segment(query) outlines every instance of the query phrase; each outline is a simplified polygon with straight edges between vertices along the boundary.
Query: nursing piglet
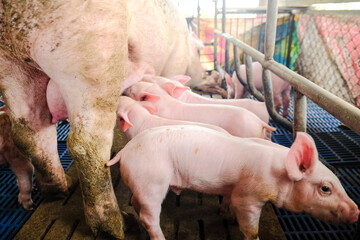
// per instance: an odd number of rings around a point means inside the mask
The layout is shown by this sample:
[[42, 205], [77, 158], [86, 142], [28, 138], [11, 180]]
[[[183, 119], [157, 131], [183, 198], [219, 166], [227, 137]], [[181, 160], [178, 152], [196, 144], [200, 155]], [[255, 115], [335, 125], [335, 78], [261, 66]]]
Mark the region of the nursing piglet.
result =
[[258, 234], [260, 213], [265, 203], [269, 201], [278, 207], [298, 213], [305, 212], [317, 218], [334, 223], [355, 223], [358, 219], [359, 211], [357, 205], [349, 198], [337, 177], [318, 160], [318, 154], [313, 140], [308, 134], [299, 132], [293, 145], [289, 148], [262, 139], [233, 137], [213, 130], [197, 126], [183, 126], [166, 126], [149, 129], [139, 134], [128, 143], [106, 166], [110, 166], [119, 160], [122, 178], [132, 191], [133, 196], [131, 201], [152, 240], [165, 239], [159, 224], [162, 200], [166, 197], [169, 188], [178, 194], [184, 189], [189, 189], [208, 194], [222, 195], [230, 200], [231, 208], [236, 215], [240, 230], [244, 233], [246, 240], [254, 240], [259, 239]]
[[181, 101], [186, 103], [207, 104], [220, 104], [227, 105], [244, 108], [252, 112], [260, 118], [263, 122], [268, 122], [269, 118], [265, 103], [250, 99], [220, 99], [204, 97], [200, 95], [193, 92], [189, 89], [183, 85], [191, 78], [184, 75], [179, 75], [170, 79], [162, 77], [149, 77], [142, 80], [145, 81], [149, 81], [153, 82], [157, 84], [162, 88], [171, 96]]
[[223, 105], [209, 104], [190, 104], [182, 102], [170, 96], [156, 84], [148, 82], [142, 82], [142, 81], [133, 85], [125, 91], [125, 94], [139, 101], [147, 101], [151, 102], [156, 106], [158, 111], [155, 114], [161, 117], [172, 119], [206, 123], [218, 126], [224, 129], [234, 136], [243, 137], [254, 137], [271, 139], [271, 132], [277, 130], [260, 119], [253, 113], [243, 108]]
[[152, 114], [156, 111], [153, 104], [145, 101], [141, 102], [136, 101], [130, 98], [125, 96], [121, 96], [119, 102], [117, 110], [117, 123], [120, 128], [125, 134], [129, 140], [136, 136], [139, 133], [149, 128], [167, 125], [196, 125], [205, 127], [209, 128], [228, 134], [225, 130], [217, 126], [213, 125], [196, 122], [185, 121], [169, 119], [160, 117]]
[[[288, 109], [290, 101], [290, 97], [291, 85], [286, 81], [285, 81], [276, 75], [271, 72], [272, 89], [273, 87], [274, 104], [278, 113], [280, 110], [281, 106], [283, 106], [283, 111], [282, 115], [287, 117], [288, 113]], [[253, 79], [255, 87], [260, 91], [263, 91], [262, 72], [263, 71], [262, 66], [259, 62], [252, 62], [253, 75]], [[240, 83], [234, 71], [232, 78], [233, 88], [235, 88], [234, 98], [242, 98], [247, 97], [249, 93], [247, 89]], [[240, 74], [242, 78], [246, 81], [246, 76], [245, 65], [240, 65]]]
[[12, 138], [11, 133], [11, 124], [9, 116], [2, 110], [6, 110], [6, 106], [2, 106], [0, 109], [0, 164], [8, 164], [16, 176], [17, 182], [19, 188], [18, 201], [25, 209], [30, 210], [33, 206], [33, 202], [31, 198], [31, 193], [33, 185], [32, 176], [33, 178], [34, 170], [32, 163], [28, 159], [23, 156], [15, 145]]

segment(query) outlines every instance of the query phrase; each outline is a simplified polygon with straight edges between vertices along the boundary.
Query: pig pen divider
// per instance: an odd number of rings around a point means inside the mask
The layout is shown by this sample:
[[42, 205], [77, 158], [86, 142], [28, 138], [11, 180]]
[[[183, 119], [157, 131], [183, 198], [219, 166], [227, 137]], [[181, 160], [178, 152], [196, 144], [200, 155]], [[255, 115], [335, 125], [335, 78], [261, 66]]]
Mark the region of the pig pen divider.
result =
[[[216, 40], [218, 35], [223, 38], [228, 42], [232, 43], [236, 47], [240, 48], [246, 54], [248, 59], [247, 64], [253, 58], [259, 62], [263, 67], [263, 76], [264, 92], [266, 105], [270, 115], [274, 121], [278, 122], [288, 129], [293, 129], [293, 131], [306, 131], [306, 111], [305, 96], [309, 98], [343, 123], [348, 127], [360, 135], [360, 110], [354, 106], [322, 88], [309, 80], [294, 72], [283, 65], [273, 60], [275, 41], [277, 18], [277, 0], [268, 0], [267, 15], [265, 35], [265, 46], [263, 54], [252, 47], [228, 34], [215, 29], [214, 32]], [[295, 91], [294, 106], [294, 120], [292, 124], [286, 119], [281, 116], [275, 111], [272, 90], [270, 71], [287, 81], [291, 84]], [[223, 22], [225, 14], [223, 9]], [[248, 72], [250, 67], [246, 67]]]

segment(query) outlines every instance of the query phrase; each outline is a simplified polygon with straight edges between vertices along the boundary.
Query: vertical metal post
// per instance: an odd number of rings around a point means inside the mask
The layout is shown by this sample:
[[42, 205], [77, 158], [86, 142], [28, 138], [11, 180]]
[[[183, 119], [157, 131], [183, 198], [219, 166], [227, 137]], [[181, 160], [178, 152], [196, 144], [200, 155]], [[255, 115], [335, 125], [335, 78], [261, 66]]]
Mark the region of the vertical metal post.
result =
[[226, 29], [226, 0], [223, 0], [222, 13], [222, 32], [225, 33]]
[[[216, 69], [217, 65], [217, 44], [218, 46], [217, 39], [217, 35], [214, 30], [214, 69]], [[214, 0], [215, 8], [214, 25], [214, 29], [217, 29], [217, 17], [218, 13], [217, 4], [217, 0]]]
[[[278, 4], [277, 0], [268, 0], [266, 16], [265, 32], [264, 55], [265, 61], [273, 60], [275, 45], [276, 36], [277, 18]], [[272, 89], [271, 73], [269, 69], [263, 67], [263, 76], [264, 96], [267, 109], [272, 119], [280, 123], [290, 130], [290, 126], [288, 125], [288, 121], [277, 113], [274, 106], [273, 90]]]
[[234, 59], [235, 65], [235, 69], [236, 75], [241, 84], [246, 88], [248, 88], [247, 86], [247, 82], [241, 77], [240, 72], [240, 66], [239, 53], [238, 48], [234, 43], [233, 45]]
[[290, 21], [290, 30], [289, 37], [288, 48], [286, 61], [286, 65], [289, 69], [291, 58], [291, 51], [292, 39], [295, 25], [294, 16], [293, 12], [290, 12], [290, 17], [289, 15]]
[[265, 37], [265, 46], [264, 52], [265, 56], [265, 60], [272, 60], [273, 58], [275, 43], [276, 36], [277, 16], [277, 12], [278, 8], [277, 4], [277, 0], [268, 0], [266, 16]]
[[248, 45], [253, 46], [252, 44], [253, 40], [253, 36], [254, 24], [255, 18], [252, 18], [252, 25], [251, 29], [250, 44]]
[[[226, 29], [226, 0], [223, 0], [222, 13], [222, 33], [225, 33]], [[229, 44], [228, 40], [226, 40], [225, 45], [225, 72], [229, 73], [229, 71], [227, 71], [227, 69], [229, 66]], [[226, 84], [225, 75], [221, 82], [221, 87], [225, 89], [226, 89]], [[221, 37], [221, 41], [224, 41], [223, 37], [222, 39]]]
[[[275, 43], [276, 36], [277, 14], [277, 0], [268, 0], [266, 16], [265, 32], [264, 53], [266, 62], [273, 59]], [[263, 81], [265, 100], [268, 111], [270, 115], [274, 110], [273, 93], [272, 89], [271, 74], [267, 68], [263, 68]]]
[[307, 112], [307, 107], [306, 96], [294, 89], [294, 102], [293, 131], [293, 137], [295, 140], [296, 134], [296, 132], [300, 131], [301, 132], [306, 132]]
[[198, 17], [197, 26], [198, 31], [197, 34], [198, 38], [200, 39], [200, 0], [198, 0], [197, 11], [197, 19]]
[[[246, 33], [245, 35], [246, 31], [246, 23], [247, 21], [246, 20], [248, 19], [244, 18], [243, 20], [244, 24], [243, 33], [243, 42], [245, 43], [246, 42], [245, 38], [246, 39], [245, 37]], [[243, 64], [244, 62], [245, 64], [246, 58], [245, 60], [245, 55], [243, 52], [241, 57], [243, 57], [241, 59]]]
[[229, 74], [230, 74], [230, 70], [229, 57], [229, 42], [230, 41], [226, 40], [225, 45], [225, 71]]

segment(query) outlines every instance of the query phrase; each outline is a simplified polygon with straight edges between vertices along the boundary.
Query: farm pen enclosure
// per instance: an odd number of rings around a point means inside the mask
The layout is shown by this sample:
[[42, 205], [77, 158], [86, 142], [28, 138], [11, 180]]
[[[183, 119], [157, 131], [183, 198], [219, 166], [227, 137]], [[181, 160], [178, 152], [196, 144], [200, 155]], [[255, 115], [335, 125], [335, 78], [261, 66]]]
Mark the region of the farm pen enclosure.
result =
[[[298, 131], [307, 131], [314, 138], [320, 157], [336, 168], [340, 179], [349, 196], [359, 205], [360, 201], [360, 117], [360, 111], [355, 106], [359, 106], [359, 91], [360, 15], [358, 11], [315, 11], [305, 8], [280, 7], [287, 1], [273, 1], [269, 0], [267, 9], [226, 9], [227, 1], [210, 1], [216, 13], [213, 18], [200, 18], [198, 22], [199, 37], [206, 45], [200, 54], [209, 70], [215, 69], [232, 74], [236, 69], [236, 62], [243, 63], [255, 60], [261, 63], [265, 68], [265, 100], [272, 118], [271, 125], [278, 128], [272, 135], [272, 141], [288, 147], [293, 143], [292, 127]], [[15, 177], [7, 167], [1, 167], [0, 239], [108, 239], [108, 236], [92, 236], [84, 220], [81, 199], [76, 174], [66, 147], [66, 139], [70, 124], [63, 123], [58, 125], [58, 151], [63, 165], [75, 182], [70, 196], [65, 199], [55, 200], [43, 199], [35, 188], [33, 194], [36, 210], [26, 211], [16, 204], [18, 192]], [[201, 194], [186, 190], [179, 197], [170, 192], [164, 202], [161, 217], [161, 226], [167, 239], [243, 239], [237, 224], [229, 215], [221, 215], [217, 213], [221, 197]], [[355, 235], [357, 224], [336, 226], [319, 221], [305, 214], [294, 214], [274, 207], [269, 204], [264, 208], [260, 226], [260, 239], [358, 239]], [[128, 225], [126, 239], [145, 239], [146, 235], [139, 222], [130, 202], [131, 193], [121, 180], [117, 165], [112, 168], [113, 181], [120, 207], [126, 213], [125, 218]], [[294, 89], [290, 106], [290, 115], [285, 118], [276, 113], [272, 99], [271, 82], [269, 78], [270, 70], [290, 82]], [[232, 51], [234, 45], [238, 46], [238, 54]], [[300, 75], [295, 75], [290, 69], [295, 71]], [[307, 4], [312, 1], [302, 1]], [[201, 13], [201, 3], [198, 8]], [[214, 8], [218, 4], [223, 6]]]

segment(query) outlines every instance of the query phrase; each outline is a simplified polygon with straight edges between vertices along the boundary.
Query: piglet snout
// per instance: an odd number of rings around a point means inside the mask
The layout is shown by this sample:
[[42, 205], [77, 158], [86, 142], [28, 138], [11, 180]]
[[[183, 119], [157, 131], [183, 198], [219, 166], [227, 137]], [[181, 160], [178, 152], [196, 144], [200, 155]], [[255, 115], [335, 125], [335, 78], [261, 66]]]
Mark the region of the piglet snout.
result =
[[356, 204], [352, 202], [353, 203], [347, 204], [349, 203], [341, 203], [339, 207], [338, 213], [339, 219], [348, 224], [350, 224], [354, 223], [358, 221], [359, 214], [360, 212]]

